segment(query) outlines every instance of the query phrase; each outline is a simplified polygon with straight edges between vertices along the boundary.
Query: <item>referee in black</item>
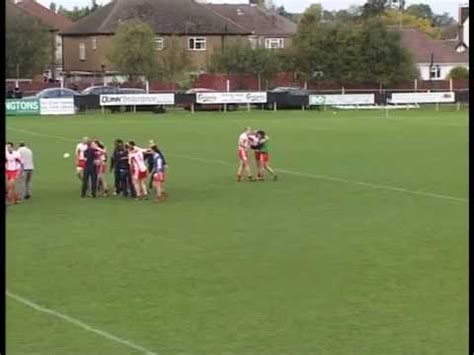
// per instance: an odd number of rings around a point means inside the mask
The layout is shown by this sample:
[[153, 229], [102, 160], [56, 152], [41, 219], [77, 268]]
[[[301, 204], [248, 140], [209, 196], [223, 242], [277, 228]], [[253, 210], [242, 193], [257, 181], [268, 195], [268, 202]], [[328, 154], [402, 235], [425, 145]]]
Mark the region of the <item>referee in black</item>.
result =
[[84, 152], [85, 166], [83, 174], [83, 178], [81, 196], [82, 198], [86, 197], [87, 190], [88, 184], [91, 188], [92, 197], [96, 198], [97, 186], [97, 165], [95, 164], [96, 156], [96, 143], [93, 141], [87, 143], [88, 148]]

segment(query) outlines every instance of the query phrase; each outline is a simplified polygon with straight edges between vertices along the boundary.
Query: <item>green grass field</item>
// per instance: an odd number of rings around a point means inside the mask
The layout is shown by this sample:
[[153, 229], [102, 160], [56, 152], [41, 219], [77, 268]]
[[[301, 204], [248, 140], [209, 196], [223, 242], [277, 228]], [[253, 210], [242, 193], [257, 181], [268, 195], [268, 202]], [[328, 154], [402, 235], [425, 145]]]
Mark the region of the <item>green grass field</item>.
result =
[[[46, 117], [38, 118], [16, 117], [7, 119], [7, 139], [17, 142], [26, 140], [34, 150], [36, 161], [33, 200], [7, 209], [7, 349], [9, 355], [127, 354], [154, 353], [162, 355], [391, 354], [467, 354], [468, 341], [468, 111], [443, 110], [392, 111], [388, 119], [383, 112], [282, 111], [278, 112], [190, 113], [95, 115], [61, 118]], [[81, 199], [73, 159], [63, 159], [63, 152], [73, 153], [76, 142], [84, 135], [98, 136], [111, 147], [115, 138], [132, 139], [142, 145], [155, 138], [167, 156], [169, 201], [161, 205], [121, 198]], [[235, 182], [237, 136], [246, 125], [265, 129], [271, 138], [272, 165], [281, 172], [279, 182]]]

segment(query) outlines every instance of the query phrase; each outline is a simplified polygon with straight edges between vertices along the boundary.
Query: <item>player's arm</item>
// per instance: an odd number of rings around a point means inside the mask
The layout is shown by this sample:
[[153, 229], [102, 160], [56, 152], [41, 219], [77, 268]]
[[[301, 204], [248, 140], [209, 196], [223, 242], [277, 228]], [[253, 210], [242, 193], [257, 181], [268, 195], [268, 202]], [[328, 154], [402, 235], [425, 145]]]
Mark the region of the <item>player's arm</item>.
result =
[[162, 161], [163, 166], [165, 166], [166, 168], [167, 165], [165, 157], [161, 151], [161, 150], [158, 149], [158, 153], [160, 154]]

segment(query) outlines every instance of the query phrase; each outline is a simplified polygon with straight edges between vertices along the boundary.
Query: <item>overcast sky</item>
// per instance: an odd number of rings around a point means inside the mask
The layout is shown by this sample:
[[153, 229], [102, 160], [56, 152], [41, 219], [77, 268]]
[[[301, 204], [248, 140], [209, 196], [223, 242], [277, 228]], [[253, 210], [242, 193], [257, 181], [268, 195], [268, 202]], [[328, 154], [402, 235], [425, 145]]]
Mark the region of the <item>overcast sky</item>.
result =
[[[334, 10], [345, 9], [352, 5], [362, 5], [367, 1], [365, 0], [294, 0], [274, 0], [275, 5], [284, 5], [289, 12], [301, 12], [312, 3], [318, 3], [322, 4], [323, 8], [329, 10]], [[467, 3], [467, 1], [453, 0], [407, 0], [406, 3], [408, 7], [410, 4], [421, 3], [429, 4], [434, 12], [437, 14], [441, 14], [447, 12], [457, 20], [458, 14], [458, 6], [462, 3]], [[75, 6], [80, 6], [89, 5], [93, 2], [90, 0], [54, 0], [57, 4], [65, 7], [71, 9]], [[220, 3], [247, 3], [247, 0], [210, 0], [207, 2]], [[49, 6], [51, 0], [37, 0], [45, 6]], [[97, 4], [105, 4], [109, 2], [109, 0], [97, 0]]]

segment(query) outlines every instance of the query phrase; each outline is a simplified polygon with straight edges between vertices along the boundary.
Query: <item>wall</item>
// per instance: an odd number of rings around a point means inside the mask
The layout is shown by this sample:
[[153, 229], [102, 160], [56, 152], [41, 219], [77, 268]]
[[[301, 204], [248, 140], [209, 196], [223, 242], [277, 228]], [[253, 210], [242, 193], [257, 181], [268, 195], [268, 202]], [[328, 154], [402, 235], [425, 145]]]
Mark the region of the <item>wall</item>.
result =
[[[454, 67], [460, 66], [469, 69], [469, 65], [468, 63], [464, 64], [458, 64], [454, 63], [452, 64], [439, 64], [441, 68], [441, 77], [438, 79], [433, 79], [433, 81], [443, 80], [447, 79], [450, 72]], [[430, 80], [429, 74], [430, 72], [430, 65], [428, 64], [418, 64], [418, 67], [420, 71], [420, 75], [422, 80]]]
[[[97, 39], [97, 49], [92, 50], [92, 39], [94, 36], [63, 36], [64, 56], [64, 71], [81, 71], [102, 72], [101, 64], [106, 64], [106, 70], [113, 70], [113, 68], [108, 62], [105, 57], [106, 49], [110, 44], [112, 36], [102, 35], [94, 37]], [[222, 48], [222, 43], [229, 44], [239, 39], [239, 36], [230, 36], [226, 37], [220, 36], [194, 36], [197, 37], [206, 37], [206, 51], [187, 51], [192, 63], [193, 69], [198, 70], [206, 70], [209, 59], [213, 52]], [[79, 60], [79, 46], [82, 42], [86, 44], [86, 61]], [[183, 48], [187, 48], [187, 37], [183, 36], [179, 36]], [[171, 38], [170, 36], [163, 36], [165, 43]], [[164, 52], [157, 50], [157, 56]]]
[[463, 27], [463, 36], [464, 42], [469, 48], [469, 16], [465, 21]]

